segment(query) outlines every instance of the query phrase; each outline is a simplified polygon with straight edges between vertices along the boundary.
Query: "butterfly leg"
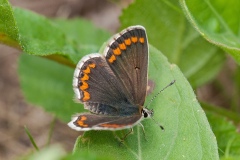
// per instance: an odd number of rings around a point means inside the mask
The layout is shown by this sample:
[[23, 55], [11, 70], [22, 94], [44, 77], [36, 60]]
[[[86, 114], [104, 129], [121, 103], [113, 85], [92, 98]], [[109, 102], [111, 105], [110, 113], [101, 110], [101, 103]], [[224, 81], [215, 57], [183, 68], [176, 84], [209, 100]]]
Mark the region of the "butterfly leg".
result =
[[129, 132], [125, 134], [123, 138], [122, 137], [120, 142], [123, 143], [127, 136], [129, 136], [133, 131], [133, 127], [132, 129], [131, 127]]
[[146, 137], [146, 135], [144, 127], [140, 122], [139, 124], [142, 128], [143, 134], [144, 134], [144, 138], [147, 142], [148, 141]]

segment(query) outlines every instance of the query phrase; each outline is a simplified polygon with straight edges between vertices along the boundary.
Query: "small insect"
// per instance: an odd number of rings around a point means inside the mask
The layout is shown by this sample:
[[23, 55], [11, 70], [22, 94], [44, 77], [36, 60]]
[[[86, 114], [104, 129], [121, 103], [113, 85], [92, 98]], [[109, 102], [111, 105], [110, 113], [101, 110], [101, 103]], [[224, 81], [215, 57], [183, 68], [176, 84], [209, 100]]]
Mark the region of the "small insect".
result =
[[[77, 99], [84, 104], [84, 108], [90, 111], [90, 113], [83, 113], [73, 116], [72, 121], [68, 123], [70, 127], [78, 131], [99, 130], [119, 130], [129, 128], [131, 128], [142, 120], [153, 116], [153, 111], [143, 107], [145, 101], [148, 78], [148, 42], [146, 32], [144, 27], [137, 25], [139, 26], [131, 26], [112, 37], [104, 51], [104, 56], [97, 53], [87, 55], [80, 60], [75, 70], [73, 80], [73, 88]], [[171, 83], [158, 93], [158, 94], [166, 88], [174, 83], [176, 81], [172, 81]], [[159, 125], [162, 129], [164, 128], [160, 125]], [[156, 95], [150, 102], [157, 96]]]

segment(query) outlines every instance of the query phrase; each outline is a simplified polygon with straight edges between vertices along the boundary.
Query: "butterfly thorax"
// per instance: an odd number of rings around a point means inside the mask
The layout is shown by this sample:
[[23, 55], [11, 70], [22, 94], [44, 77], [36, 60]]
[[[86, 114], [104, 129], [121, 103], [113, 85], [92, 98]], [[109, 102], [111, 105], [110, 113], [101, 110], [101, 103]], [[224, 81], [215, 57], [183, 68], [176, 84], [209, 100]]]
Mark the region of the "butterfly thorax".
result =
[[116, 116], [126, 116], [137, 115], [141, 115], [142, 113], [143, 107], [138, 105], [134, 105], [125, 103], [111, 104], [112, 105], [98, 103], [88, 102], [89, 103], [84, 103], [84, 108], [88, 110], [92, 113], [97, 114], [107, 115]]

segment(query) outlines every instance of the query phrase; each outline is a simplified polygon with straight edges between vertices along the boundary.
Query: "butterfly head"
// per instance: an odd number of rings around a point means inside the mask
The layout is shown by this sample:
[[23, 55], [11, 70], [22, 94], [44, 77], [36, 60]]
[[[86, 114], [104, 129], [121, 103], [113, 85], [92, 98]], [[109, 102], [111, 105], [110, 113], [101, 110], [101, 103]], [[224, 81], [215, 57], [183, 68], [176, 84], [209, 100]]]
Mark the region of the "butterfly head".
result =
[[153, 117], [154, 112], [152, 108], [151, 110], [145, 107], [145, 108], [142, 109], [142, 117], [145, 118], [151, 118], [163, 131], [164, 129], [164, 127], [156, 121], [155, 120]]
[[152, 117], [154, 112], [153, 109], [149, 110], [148, 108], [143, 108], [142, 111], [142, 115], [144, 118], [148, 118]]

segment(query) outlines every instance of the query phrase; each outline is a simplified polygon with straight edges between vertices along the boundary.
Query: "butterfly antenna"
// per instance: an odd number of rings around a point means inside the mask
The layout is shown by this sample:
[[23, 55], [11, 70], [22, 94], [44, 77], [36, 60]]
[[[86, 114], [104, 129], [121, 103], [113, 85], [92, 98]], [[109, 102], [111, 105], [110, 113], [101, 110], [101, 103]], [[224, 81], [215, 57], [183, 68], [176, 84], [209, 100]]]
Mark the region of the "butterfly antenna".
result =
[[[154, 99], [163, 91], [167, 88], [174, 84], [176, 81], [177, 80], [174, 80], [166, 86], [161, 90], [153, 97], [152, 98], [146, 106], [146, 109]], [[154, 121], [156, 122], [155, 119]], [[161, 128], [161, 125], [160, 126]]]
[[159, 123], [152, 117], [151, 118], [164, 132], [164, 127]]

